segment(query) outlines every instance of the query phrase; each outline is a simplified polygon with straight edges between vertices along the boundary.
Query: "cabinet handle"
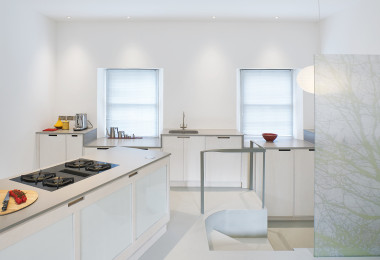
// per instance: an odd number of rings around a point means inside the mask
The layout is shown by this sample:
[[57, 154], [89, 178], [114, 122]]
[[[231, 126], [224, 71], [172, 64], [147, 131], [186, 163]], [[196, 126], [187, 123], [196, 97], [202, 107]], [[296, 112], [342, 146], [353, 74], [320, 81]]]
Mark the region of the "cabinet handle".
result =
[[279, 149], [279, 151], [291, 151], [291, 149]]
[[130, 173], [129, 178], [130, 178], [138, 174], [138, 172], [135, 172], [131, 174]]
[[183, 138], [181, 139], [186, 138], [191, 138], [188, 136], [177, 136], [177, 138]]
[[315, 149], [309, 149], [309, 151], [315, 151]]
[[53, 136], [56, 137], [58, 135], [56, 134], [49, 134], [49, 136]]
[[106, 147], [97, 147], [97, 150], [108, 150], [110, 148]]
[[78, 137], [78, 135], [72, 135], [72, 137]]
[[70, 207], [75, 204], [85, 199], [83, 198], [85, 197], [81, 197], [77, 199], [68, 203], [68, 207]]
[[221, 139], [230, 139], [230, 137], [226, 136], [219, 136], [216, 138]]

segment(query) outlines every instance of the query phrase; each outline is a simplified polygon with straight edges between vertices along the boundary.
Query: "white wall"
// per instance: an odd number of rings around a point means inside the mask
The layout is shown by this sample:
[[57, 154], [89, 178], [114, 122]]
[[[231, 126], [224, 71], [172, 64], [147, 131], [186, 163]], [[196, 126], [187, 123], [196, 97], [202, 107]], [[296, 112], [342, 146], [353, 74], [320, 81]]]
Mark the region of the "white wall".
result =
[[55, 115], [87, 112], [90, 120], [96, 124], [96, 68], [164, 68], [164, 128], [178, 128], [182, 118], [182, 111], [186, 112], [188, 128], [236, 128], [236, 68], [300, 68], [313, 63], [313, 55], [319, 51], [318, 25], [314, 23], [268, 23], [238, 22], [234, 23], [214, 22], [155, 22], [62, 22], [57, 25], [57, 97], [55, 103]]
[[379, 27], [380, 23], [380, 15], [379, 17], [380, 4], [380, 0], [361, 0], [359, 4], [343, 12], [330, 17], [324, 20], [321, 24], [321, 53], [326, 54], [380, 54], [380, 31]]
[[[321, 49], [320, 53], [325, 54], [380, 54], [380, 31], [378, 27], [380, 24], [380, 16], [378, 15], [380, 8], [380, 1], [376, 0], [361, 0], [359, 4], [355, 6], [346, 8], [339, 13], [337, 13], [323, 20], [320, 24], [320, 45]], [[314, 95], [304, 92], [304, 96], [303, 100], [304, 110], [303, 124], [305, 129], [314, 129]], [[322, 4], [321, 9], [322, 13], [324, 9]]]
[[[376, 0], [361, 0], [359, 4], [355, 6], [346, 8], [339, 13], [333, 15], [320, 22], [320, 30], [321, 54], [380, 54], [380, 31], [378, 27], [380, 23], [380, 17], [378, 13], [380, 9], [380, 1]], [[303, 123], [305, 129], [314, 129], [314, 95], [304, 92], [304, 100], [303, 98], [304, 112]], [[323, 5], [320, 11], [323, 12]]]
[[52, 115], [55, 66], [55, 24], [48, 19], [34, 12], [29, 11], [22, 6], [17, 5], [16, 1], [5, 1], [1, 3], [0, 28], [1, 41], [0, 52], [0, 116], [1, 120], [0, 135], [1, 150], [0, 155], [0, 179], [35, 169], [36, 163], [35, 131], [39, 131], [52, 125]]

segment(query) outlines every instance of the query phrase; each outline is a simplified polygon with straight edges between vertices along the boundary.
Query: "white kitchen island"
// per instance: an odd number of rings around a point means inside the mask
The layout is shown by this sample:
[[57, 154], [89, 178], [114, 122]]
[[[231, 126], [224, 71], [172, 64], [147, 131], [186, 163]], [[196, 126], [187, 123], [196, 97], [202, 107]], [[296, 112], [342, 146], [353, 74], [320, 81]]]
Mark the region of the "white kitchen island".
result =
[[109, 259], [136, 259], [166, 231], [166, 225], [170, 220], [169, 207], [169, 153], [116, 147], [84, 158], [110, 162], [120, 165], [107, 171], [62, 188], [52, 192], [35, 188], [6, 179], [0, 181], [0, 189], [36, 190], [39, 195], [38, 201], [28, 207], [12, 214], [0, 216], [0, 259]]

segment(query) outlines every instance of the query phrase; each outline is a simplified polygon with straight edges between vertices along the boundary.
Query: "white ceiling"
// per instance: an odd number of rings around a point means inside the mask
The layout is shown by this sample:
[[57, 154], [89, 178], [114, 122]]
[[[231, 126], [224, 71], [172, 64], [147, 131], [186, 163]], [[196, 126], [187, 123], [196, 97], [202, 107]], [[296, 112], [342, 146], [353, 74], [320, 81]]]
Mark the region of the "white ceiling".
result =
[[18, 0], [23, 6], [31, 8], [57, 21], [67, 20], [66, 16], [71, 16], [73, 20], [114, 20], [125, 19], [129, 16], [131, 21], [156, 20], [211, 20], [214, 15], [218, 21], [249, 20], [257, 20], [261, 21], [274, 20], [277, 15], [280, 21], [318, 21], [319, 17], [319, 10], [318, 6], [320, 6], [320, 15], [322, 19], [353, 5], [359, 3], [360, 0]]

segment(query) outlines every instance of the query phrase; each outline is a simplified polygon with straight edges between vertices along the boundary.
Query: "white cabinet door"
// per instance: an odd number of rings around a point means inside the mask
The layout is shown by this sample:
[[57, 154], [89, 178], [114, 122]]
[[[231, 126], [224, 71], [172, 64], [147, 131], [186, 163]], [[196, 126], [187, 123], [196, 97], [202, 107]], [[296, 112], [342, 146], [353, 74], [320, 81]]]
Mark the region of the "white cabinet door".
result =
[[65, 135], [53, 134], [41, 134], [39, 135], [40, 141], [40, 168], [48, 167], [49, 166], [63, 162], [66, 160], [66, 140]]
[[170, 160], [170, 181], [173, 182], [183, 182], [184, 180], [184, 160], [183, 162], [184, 149], [183, 140], [187, 138], [184, 135], [183, 137], [179, 136], [163, 136], [162, 139], [162, 143], [163, 151], [166, 152], [171, 153]]
[[83, 156], [83, 135], [81, 134], [67, 134], [66, 137], [66, 160], [74, 160], [79, 158]]
[[[265, 204], [268, 210], [268, 216], [293, 216], [293, 206], [294, 184], [294, 151], [285, 149], [283, 150], [266, 150], [266, 165], [265, 198]], [[261, 172], [257, 172], [258, 176], [261, 176]], [[257, 183], [261, 183], [261, 179], [259, 179]]]
[[[241, 187], [241, 159], [242, 157], [240, 153], [206, 153], [205, 158], [205, 185], [208, 186], [231, 187]], [[206, 150], [213, 149], [231, 149], [235, 148], [239, 149], [242, 148], [242, 136], [206, 136]]]
[[205, 136], [190, 136], [190, 138], [184, 139], [184, 178], [188, 186], [200, 187], [200, 152], [205, 149]]
[[296, 149], [295, 152], [295, 202], [295, 216], [314, 216], [314, 149]]
[[[81, 254], [81, 260], [113, 259], [133, 243], [132, 218], [132, 184], [128, 184], [128, 185], [120, 189], [82, 209], [80, 215], [80, 222], [81, 234], [80, 238]], [[95, 192], [92, 196], [96, 196]]]
[[[0, 259], [28, 259], [51, 260], [51, 259], [58, 260], [67, 260], [74, 259], [74, 234], [73, 215], [70, 215], [45, 228], [38, 231], [24, 239], [4, 249], [0, 250]], [[26, 226], [24, 232], [31, 228]], [[10, 237], [9, 239], [14, 239], [14, 237]], [[39, 225], [34, 222], [35, 226]]]
[[167, 167], [165, 166], [155, 170], [151, 173], [147, 174], [142, 171], [141, 174], [146, 176], [136, 179], [135, 188], [135, 198], [136, 202], [135, 204], [136, 234], [136, 240], [146, 231], [167, 214], [168, 214], [168, 201], [167, 172]]

